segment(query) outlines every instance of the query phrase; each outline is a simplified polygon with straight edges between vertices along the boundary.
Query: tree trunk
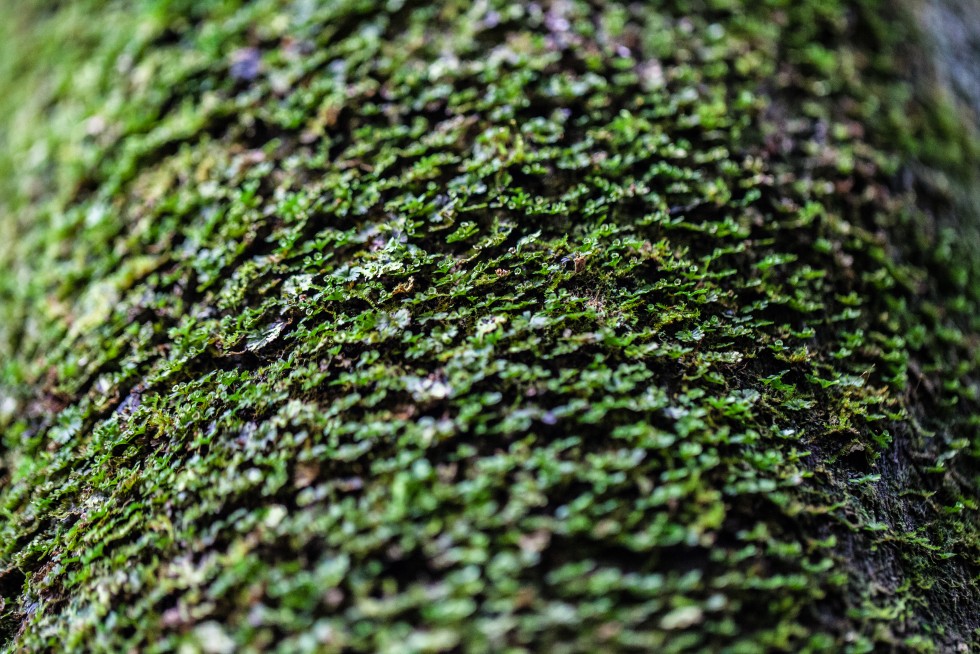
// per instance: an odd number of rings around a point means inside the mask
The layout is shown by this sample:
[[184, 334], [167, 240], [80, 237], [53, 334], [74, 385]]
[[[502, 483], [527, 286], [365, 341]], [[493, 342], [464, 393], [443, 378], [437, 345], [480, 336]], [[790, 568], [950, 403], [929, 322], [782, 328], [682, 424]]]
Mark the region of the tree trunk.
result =
[[43, 2], [0, 0], [0, 645], [4, 651], [565, 652], [971, 651], [980, 649], [980, 244], [978, 7], [974, 0], [899, 5], [876, 0], [457, 1], [172, 0]]

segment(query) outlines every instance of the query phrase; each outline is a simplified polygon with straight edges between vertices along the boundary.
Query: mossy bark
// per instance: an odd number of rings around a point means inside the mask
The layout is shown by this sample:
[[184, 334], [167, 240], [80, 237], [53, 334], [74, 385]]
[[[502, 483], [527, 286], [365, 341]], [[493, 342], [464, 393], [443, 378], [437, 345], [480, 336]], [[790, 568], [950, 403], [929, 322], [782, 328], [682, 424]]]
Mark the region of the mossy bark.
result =
[[582, 651], [972, 651], [980, 645], [980, 243], [977, 125], [969, 67], [928, 33], [957, 2], [900, 7], [875, 0], [442, 2], [237, 0], [40, 3], [0, 0], [0, 645], [6, 651]]

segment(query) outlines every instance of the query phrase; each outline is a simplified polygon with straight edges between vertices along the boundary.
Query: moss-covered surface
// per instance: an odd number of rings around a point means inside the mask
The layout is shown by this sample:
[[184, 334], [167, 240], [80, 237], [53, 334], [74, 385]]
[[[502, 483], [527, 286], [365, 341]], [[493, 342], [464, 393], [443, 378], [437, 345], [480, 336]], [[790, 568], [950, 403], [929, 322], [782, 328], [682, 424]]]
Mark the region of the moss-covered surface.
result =
[[947, 99], [906, 77], [918, 41], [905, 14], [876, 0], [676, 0], [653, 3], [364, 0], [174, 0], [42, 2], [2, 0], [0, 9], [0, 643], [5, 651], [563, 652], [980, 651], [980, 327], [977, 223], [968, 211], [978, 149]]

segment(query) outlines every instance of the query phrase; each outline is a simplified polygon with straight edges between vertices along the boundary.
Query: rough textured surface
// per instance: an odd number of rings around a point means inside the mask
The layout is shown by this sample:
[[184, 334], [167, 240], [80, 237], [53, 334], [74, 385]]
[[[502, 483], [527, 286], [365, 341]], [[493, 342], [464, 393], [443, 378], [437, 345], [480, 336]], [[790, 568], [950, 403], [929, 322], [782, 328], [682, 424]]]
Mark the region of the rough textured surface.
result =
[[224, 0], [42, 3], [1, 0], [0, 35], [0, 642], [6, 651], [565, 651], [966, 651], [980, 647], [980, 374], [977, 219], [969, 213], [979, 149], [949, 99], [907, 79], [919, 42], [910, 17], [885, 2], [686, 0], [631, 4], [561, 0], [539, 3]]

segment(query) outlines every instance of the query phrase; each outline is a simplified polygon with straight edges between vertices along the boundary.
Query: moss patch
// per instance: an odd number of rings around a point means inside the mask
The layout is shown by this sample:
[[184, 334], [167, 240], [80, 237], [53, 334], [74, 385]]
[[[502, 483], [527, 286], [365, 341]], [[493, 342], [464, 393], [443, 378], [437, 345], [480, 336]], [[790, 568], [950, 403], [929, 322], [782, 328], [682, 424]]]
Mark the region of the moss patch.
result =
[[906, 78], [900, 53], [916, 40], [906, 17], [875, 2], [662, 2], [659, 6], [568, 0], [539, 4], [492, 2], [82, 2], [46, 7], [7, 0], [0, 50], [0, 236], [0, 429], [0, 641], [7, 650], [288, 651], [946, 651], [980, 646], [978, 259], [961, 237], [977, 224], [959, 199], [976, 165], [977, 145], [961, 122]]

